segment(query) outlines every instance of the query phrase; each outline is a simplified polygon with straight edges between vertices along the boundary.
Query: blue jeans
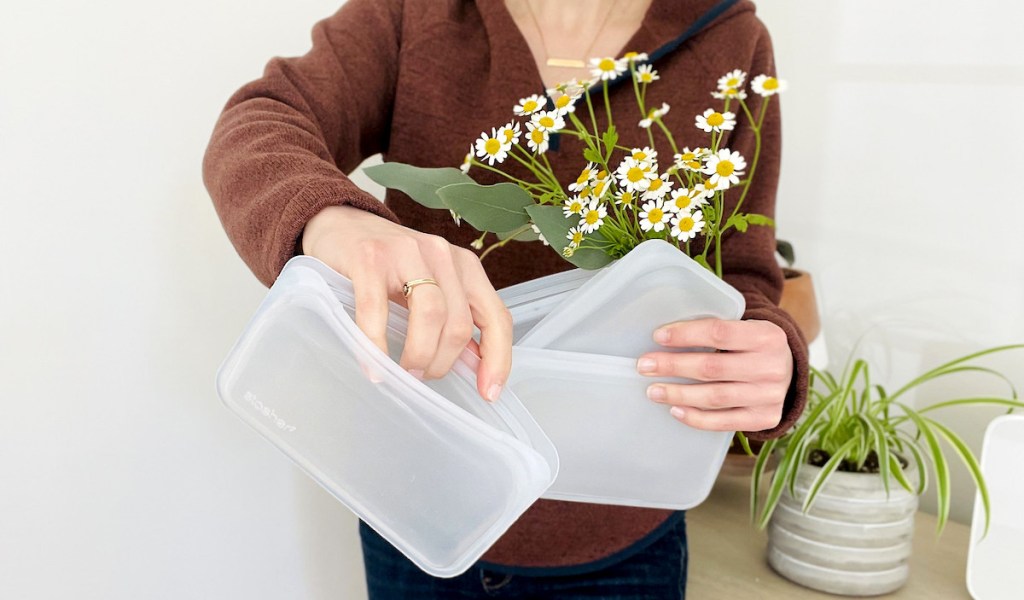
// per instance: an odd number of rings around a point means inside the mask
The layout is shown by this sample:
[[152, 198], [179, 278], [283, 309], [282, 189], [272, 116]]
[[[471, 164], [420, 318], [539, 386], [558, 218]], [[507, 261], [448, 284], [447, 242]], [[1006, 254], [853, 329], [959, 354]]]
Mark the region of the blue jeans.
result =
[[557, 572], [522, 575], [505, 573], [480, 564], [475, 565], [462, 575], [448, 579], [434, 577], [422, 571], [362, 521], [359, 526], [369, 596], [369, 600], [426, 600], [514, 598], [537, 600], [572, 600], [593, 599], [616, 600], [671, 600], [684, 599], [688, 558], [685, 519], [681, 519], [664, 534], [642, 549], [622, 560], [600, 569], [579, 574], [565, 575]]

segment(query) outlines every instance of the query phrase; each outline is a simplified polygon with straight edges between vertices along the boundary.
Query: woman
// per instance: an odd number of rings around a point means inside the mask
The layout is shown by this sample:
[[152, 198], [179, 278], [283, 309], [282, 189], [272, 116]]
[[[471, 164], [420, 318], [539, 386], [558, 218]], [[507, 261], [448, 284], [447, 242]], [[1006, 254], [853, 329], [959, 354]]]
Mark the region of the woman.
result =
[[[204, 161], [204, 178], [229, 237], [256, 275], [269, 286], [288, 258], [300, 252], [317, 257], [354, 281], [357, 325], [383, 349], [388, 299], [404, 304], [403, 283], [431, 277], [438, 285], [418, 285], [409, 297], [410, 327], [400, 365], [421, 378], [445, 375], [477, 326], [480, 330], [479, 393], [495, 399], [510, 369], [512, 332], [509, 315], [494, 290], [572, 267], [540, 242], [509, 244], [491, 253], [483, 264], [468, 248], [476, 233], [453, 223], [446, 211], [429, 210], [392, 191], [383, 204], [353, 185], [345, 175], [368, 156], [380, 152], [388, 159], [427, 167], [458, 166], [478, 133], [507, 121], [518, 99], [572, 78], [591, 76], [578, 62], [592, 56], [620, 56], [626, 51], [648, 52], [662, 79], [650, 94], [673, 107], [664, 122], [686, 143], [695, 116], [713, 103], [708, 93], [722, 74], [737, 68], [752, 74], [775, 72], [769, 38], [748, 1], [687, 0], [350, 0], [336, 14], [314, 26], [312, 51], [299, 58], [271, 60], [263, 76], [233, 94], [218, 122]], [[540, 500], [465, 575], [445, 581], [422, 573], [365, 525], [360, 527], [370, 598], [528, 597], [679, 598], [684, 596], [687, 554], [683, 512]], [[757, 440], [782, 434], [800, 414], [806, 391], [806, 347], [791, 319], [776, 306], [782, 285], [771, 228], [756, 227], [722, 245], [726, 279], [744, 294], [748, 307], [741, 321], [706, 320], [668, 325], [651, 334], [666, 347], [710, 347], [728, 352], [689, 353], [659, 352], [638, 357], [638, 370], [645, 375], [687, 377], [701, 384], [650, 386], [651, 401], [664, 403], [681, 422], [697, 428], [746, 431]], [[764, 129], [761, 163], [744, 209], [773, 216], [780, 146], [778, 103], [772, 102]], [[582, 167], [578, 142], [564, 135], [547, 154], [561, 182], [573, 181]], [[610, 93], [614, 115], [637, 115], [632, 88], [619, 85]], [[753, 134], [740, 124], [722, 143], [748, 157], [753, 153]], [[619, 125], [620, 145], [645, 146], [646, 130]], [[473, 172], [479, 183], [497, 182], [488, 172]]]

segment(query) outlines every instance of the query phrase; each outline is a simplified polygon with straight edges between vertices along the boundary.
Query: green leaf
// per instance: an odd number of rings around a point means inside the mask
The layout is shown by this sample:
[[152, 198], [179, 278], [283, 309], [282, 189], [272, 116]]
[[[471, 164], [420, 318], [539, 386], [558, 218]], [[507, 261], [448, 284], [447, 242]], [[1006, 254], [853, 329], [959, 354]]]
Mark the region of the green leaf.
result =
[[458, 213], [462, 218], [479, 231], [502, 232], [510, 232], [528, 223], [530, 219], [525, 209], [533, 204], [533, 197], [517, 185], [510, 183], [500, 183], [495, 185], [483, 186], [476, 183], [457, 183], [440, 188], [436, 191], [446, 207]]
[[[562, 207], [554, 206], [530, 205], [526, 210], [552, 248], [575, 266], [585, 269], [595, 269], [605, 266], [614, 260], [606, 253], [598, 248], [583, 247], [577, 248], [572, 256], [566, 258], [562, 253], [569, 243], [567, 236], [570, 229], [578, 223], [578, 219], [569, 219], [564, 216]], [[592, 243], [601, 244], [607, 243], [606, 238], [599, 231], [586, 235], [584, 244]]]
[[739, 232], [745, 232], [748, 227], [747, 215], [741, 214], [735, 214], [728, 219], [725, 228], [735, 227]]
[[924, 438], [929, 450], [930, 456], [935, 468], [937, 485], [936, 489], [937, 507], [937, 532], [942, 531], [948, 519], [950, 504], [950, 493], [951, 489], [949, 467], [937, 438], [931, 426], [915, 410], [903, 403], [898, 403], [900, 407], [915, 425], [918, 431]]
[[605, 162], [604, 161], [602, 156], [595, 148], [589, 147], [584, 150], [583, 154], [585, 159], [589, 161], [598, 164]]
[[610, 125], [607, 131], [602, 136], [602, 141], [606, 149], [606, 155], [601, 162], [606, 163], [610, 160], [612, 154], [618, 141], [619, 137], [614, 126]]
[[857, 438], [851, 438], [837, 450], [821, 468], [810, 487], [802, 507], [803, 512], [807, 513], [813, 505], [815, 498], [832, 473], [836, 470], [847, 456], [858, 440]]
[[420, 204], [433, 209], [443, 209], [447, 208], [437, 194], [439, 188], [458, 183], [475, 183], [473, 179], [458, 169], [449, 167], [441, 168], [423, 168], [397, 162], [389, 162], [365, 168], [364, 173], [373, 181], [385, 187], [401, 191]]
[[795, 262], [795, 252], [793, 246], [790, 242], [783, 240], [776, 240], [776, 250], [786, 263], [788, 267], [792, 267]]
[[775, 221], [768, 216], [754, 213], [747, 213], [746, 218], [747, 222], [752, 225], [768, 226], [773, 227], [775, 226]]
[[709, 270], [713, 270], [709, 263], [703, 255], [697, 255], [693, 257], [696, 262], [705, 268]]
[[960, 437], [943, 425], [931, 419], [924, 420], [937, 430], [954, 448], [964, 464], [968, 469], [978, 489], [983, 505], [985, 516], [985, 523], [982, 538], [986, 536], [989, 528], [990, 520], [990, 500], [988, 490], [980, 467], [973, 453]]

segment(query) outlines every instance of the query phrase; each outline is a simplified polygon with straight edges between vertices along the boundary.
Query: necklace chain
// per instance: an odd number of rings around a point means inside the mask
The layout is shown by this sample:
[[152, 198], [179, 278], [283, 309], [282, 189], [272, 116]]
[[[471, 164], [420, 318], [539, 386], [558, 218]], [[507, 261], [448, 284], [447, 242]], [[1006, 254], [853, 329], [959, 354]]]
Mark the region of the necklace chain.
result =
[[619, 0], [613, 0], [590, 44], [584, 52], [584, 59], [562, 58], [551, 57], [546, 42], [543, 31], [539, 23], [532, 6], [530, 0], [524, 0], [531, 18], [540, 38], [541, 43], [545, 59], [545, 64], [550, 67], [575, 68], [586, 68], [585, 58], [588, 58], [594, 46], [607, 25], [612, 14]]

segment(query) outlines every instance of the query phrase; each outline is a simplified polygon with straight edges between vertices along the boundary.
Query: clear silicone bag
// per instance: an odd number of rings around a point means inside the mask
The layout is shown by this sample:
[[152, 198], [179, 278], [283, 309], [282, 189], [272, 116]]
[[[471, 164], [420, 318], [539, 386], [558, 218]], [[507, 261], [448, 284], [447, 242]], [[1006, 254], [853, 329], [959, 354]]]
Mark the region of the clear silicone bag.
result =
[[646, 386], [657, 381], [683, 383], [687, 380], [649, 377], [637, 373], [634, 360], [620, 357], [521, 347], [513, 347], [513, 370], [508, 383], [559, 450], [560, 470], [556, 481], [544, 494], [545, 498], [588, 502], [674, 509], [689, 509], [706, 498], [724, 460], [732, 434], [694, 429], [683, 424], [671, 416], [666, 406], [652, 402], [645, 395]]
[[[352, 319], [354, 300], [350, 282], [313, 258], [299, 256], [290, 261], [218, 372], [217, 388], [223, 403], [427, 573], [445, 578], [466, 571], [553, 482], [558, 468], [557, 454], [550, 441], [507, 386], [497, 403], [487, 403], [477, 393], [475, 375], [478, 358], [466, 350], [446, 377], [422, 382], [398, 366], [359, 330]], [[394, 357], [400, 355], [407, 323], [404, 308], [393, 304], [388, 328], [389, 350]]]

